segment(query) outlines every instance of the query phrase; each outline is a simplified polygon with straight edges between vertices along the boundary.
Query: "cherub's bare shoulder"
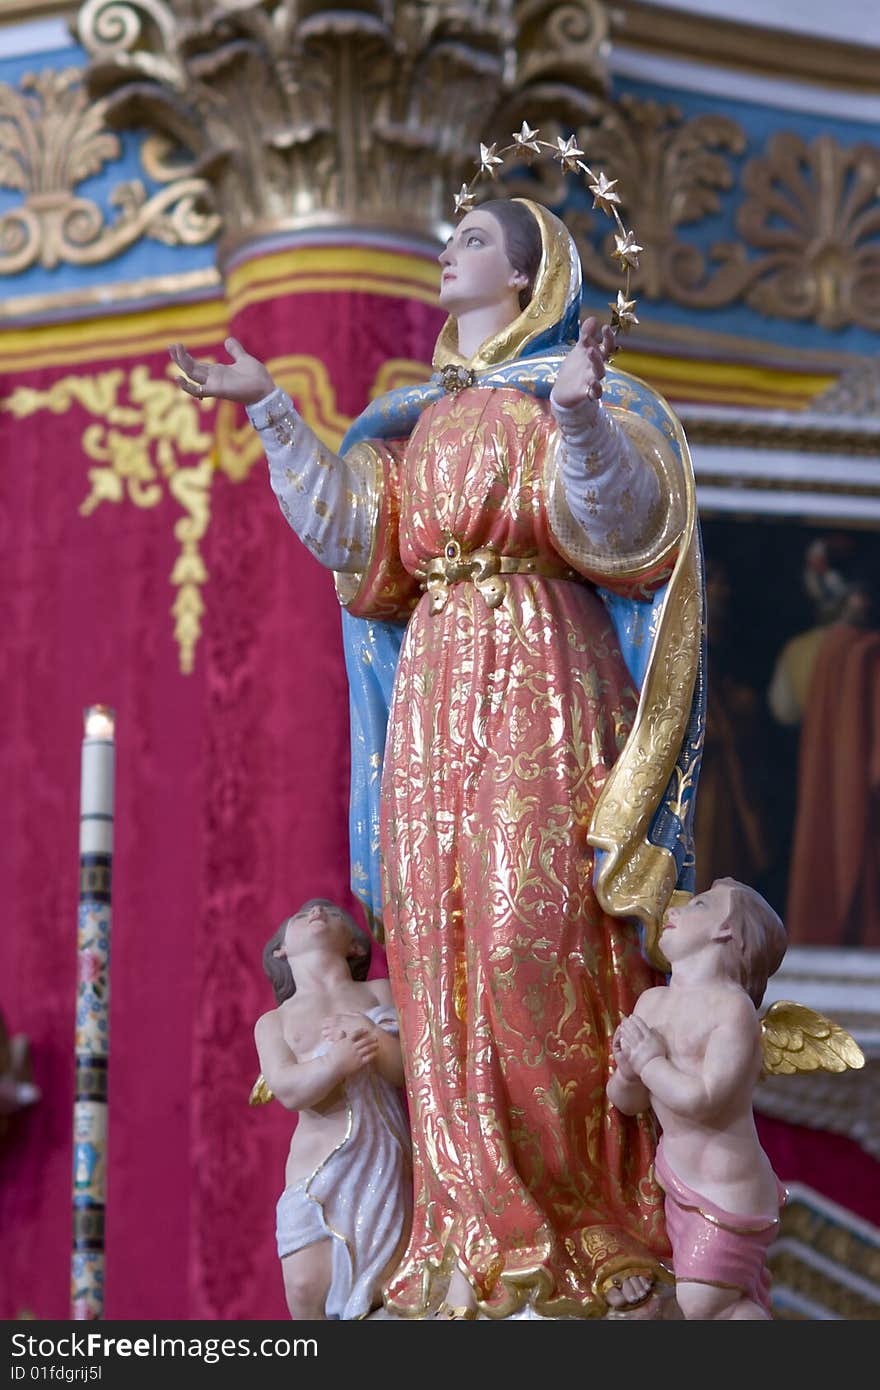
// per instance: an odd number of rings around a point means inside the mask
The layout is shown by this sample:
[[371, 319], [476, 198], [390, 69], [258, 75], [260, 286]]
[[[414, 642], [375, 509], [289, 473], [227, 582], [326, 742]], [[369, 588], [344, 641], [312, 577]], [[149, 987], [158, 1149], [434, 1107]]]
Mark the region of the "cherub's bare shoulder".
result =
[[277, 1036], [282, 1032], [282, 1027], [279, 1008], [264, 1013], [257, 1019], [254, 1030], [255, 1037], [259, 1043], [260, 1038], [266, 1039]]
[[751, 998], [744, 989], [724, 990], [724, 992], [713, 1005], [713, 1011], [718, 1019], [725, 1024], [734, 1024], [740, 1029], [750, 1028], [757, 1031], [759, 1024], [757, 1011]]
[[663, 985], [650, 988], [645, 991], [638, 997], [633, 1013], [637, 1016], [646, 1020], [655, 1015], [668, 999], [668, 987]]

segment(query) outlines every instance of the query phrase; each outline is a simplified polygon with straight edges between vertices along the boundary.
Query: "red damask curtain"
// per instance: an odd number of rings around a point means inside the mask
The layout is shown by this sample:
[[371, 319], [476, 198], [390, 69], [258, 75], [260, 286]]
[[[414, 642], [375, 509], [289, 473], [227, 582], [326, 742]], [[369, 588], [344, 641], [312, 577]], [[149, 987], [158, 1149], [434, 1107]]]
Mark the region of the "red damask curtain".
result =
[[[348, 724], [339, 612], [331, 577], [300, 547], [273, 501], [261, 452], [242, 410], [192, 402], [173, 386], [165, 345], [180, 338], [200, 357], [218, 353], [229, 330], [274, 367], [314, 426], [333, 444], [372, 392], [424, 372], [441, 319], [429, 302], [437, 268], [425, 257], [356, 244], [248, 258], [231, 275], [229, 302], [176, 305], [143, 314], [8, 334], [0, 350], [0, 610], [2, 614], [2, 856], [9, 914], [0, 942], [0, 1006], [10, 1031], [29, 1035], [41, 1103], [13, 1119], [0, 1152], [0, 1317], [68, 1318], [71, 1231], [71, 1161], [80, 752], [83, 708], [99, 700], [118, 712], [111, 963], [106, 1318], [266, 1318], [287, 1316], [274, 1242], [274, 1215], [293, 1118], [278, 1105], [247, 1107], [257, 1068], [252, 1026], [274, 1000], [259, 963], [263, 944], [285, 914], [308, 896], [329, 896], [352, 908], [347, 863]], [[379, 947], [372, 971], [385, 973]]]

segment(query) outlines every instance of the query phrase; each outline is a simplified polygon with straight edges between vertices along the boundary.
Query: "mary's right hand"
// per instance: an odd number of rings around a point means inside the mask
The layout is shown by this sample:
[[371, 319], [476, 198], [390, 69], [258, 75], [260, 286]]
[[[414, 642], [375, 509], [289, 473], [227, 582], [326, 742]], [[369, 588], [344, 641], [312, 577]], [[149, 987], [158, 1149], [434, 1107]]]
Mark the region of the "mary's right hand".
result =
[[256, 403], [275, 389], [275, 383], [268, 370], [260, 360], [248, 354], [237, 340], [231, 337], [225, 340], [225, 348], [233, 360], [230, 364], [197, 361], [181, 343], [169, 346], [169, 355], [185, 375], [177, 379], [181, 388], [198, 399], [217, 397], [249, 405]]

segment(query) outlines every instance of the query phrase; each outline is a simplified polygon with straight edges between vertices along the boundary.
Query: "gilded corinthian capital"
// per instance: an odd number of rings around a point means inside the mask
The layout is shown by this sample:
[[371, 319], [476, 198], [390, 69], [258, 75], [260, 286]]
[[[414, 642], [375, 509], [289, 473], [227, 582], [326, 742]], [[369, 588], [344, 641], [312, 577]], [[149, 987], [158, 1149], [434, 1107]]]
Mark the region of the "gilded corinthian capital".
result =
[[220, 259], [236, 245], [270, 229], [337, 223], [392, 227], [436, 235], [451, 214], [451, 191], [472, 175], [478, 143], [508, 132], [525, 117], [579, 124], [590, 114], [606, 83], [603, 62], [608, 26], [604, 0], [350, 0], [344, 5], [307, 0], [134, 0], [87, 0], [78, 13], [78, 37], [90, 56], [87, 83], [92, 95], [106, 100], [109, 120], [118, 126], [143, 125], [173, 138], [214, 186], [224, 229]]

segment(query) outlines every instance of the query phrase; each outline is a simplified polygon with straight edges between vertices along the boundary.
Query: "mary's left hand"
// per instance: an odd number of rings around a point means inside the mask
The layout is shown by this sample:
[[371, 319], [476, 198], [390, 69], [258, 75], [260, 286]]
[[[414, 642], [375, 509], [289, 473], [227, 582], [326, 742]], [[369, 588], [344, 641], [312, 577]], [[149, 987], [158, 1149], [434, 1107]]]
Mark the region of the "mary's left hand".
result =
[[608, 359], [616, 348], [616, 337], [610, 325], [600, 326], [595, 316], [590, 316], [582, 323], [577, 344], [570, 350], [560, 368], [550, 397], [551, 402], [564, 408], [576, 407], [589, 400], [598, 402], [602, 394], [602, 384]]

